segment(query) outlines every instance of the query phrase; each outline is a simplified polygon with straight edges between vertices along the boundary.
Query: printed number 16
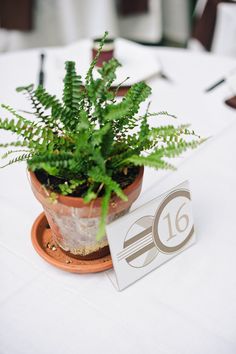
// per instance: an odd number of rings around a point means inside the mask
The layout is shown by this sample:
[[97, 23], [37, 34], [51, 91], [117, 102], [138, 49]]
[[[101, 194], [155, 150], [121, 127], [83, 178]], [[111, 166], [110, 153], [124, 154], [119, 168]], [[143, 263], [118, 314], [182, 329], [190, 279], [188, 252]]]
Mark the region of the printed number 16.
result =
[[[189, 218], [187, 214], [184, 214], [180, 215], [180, 213], [183, 207], [184, 207], [186, 203], [183, 203], [179, 208], [176, 214], [175, 221], [175, 227], [177, 231], [177, 232], [181, 233], [184, 232], [187, 228], [189, 224]], [[168, 241], [176, 236], [177, 236], [177, 234], [173, 232], [172, 224], [171, 219], [170, 213], [169, 213], [162, 219], [167, 219], [168, 226], [169, 232], [169, 236], [167, 240]], [[180, 224], [182, 220], [182, 228]]]

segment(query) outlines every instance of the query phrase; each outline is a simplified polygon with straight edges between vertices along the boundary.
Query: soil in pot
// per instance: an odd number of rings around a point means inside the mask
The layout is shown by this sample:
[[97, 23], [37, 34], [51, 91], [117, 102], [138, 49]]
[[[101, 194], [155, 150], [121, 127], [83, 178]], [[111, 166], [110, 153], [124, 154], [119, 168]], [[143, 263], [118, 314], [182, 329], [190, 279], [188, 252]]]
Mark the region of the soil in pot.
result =
[[[48, 175], [44, 170], [40, 170], [35, 172], [35, 174], [37, 178], [40, 182], [43, 185], [49, 190], [53, 192], [60, 193], [59, 184], [63, 184], [66, 180], [67, 179], [60, 178], [53, 176]], [[114, 176], [112, 178], [119, 184], [122, 189], [124, 189], [133, 183], [135, 179], [138, 175], [140, 168], [138, 167], [133, 167], [128, 169], [126, 174], [122, 171], [118, 173]], [[85, 182], [85, 184], [81, 185], [76, 188], [74, 192], [67, 196], [78, 197], [82, 198], [86, 192], [88, 188], [88, 186]], [[97, 197], [102, 197], [103, 193], [102, 189]]]

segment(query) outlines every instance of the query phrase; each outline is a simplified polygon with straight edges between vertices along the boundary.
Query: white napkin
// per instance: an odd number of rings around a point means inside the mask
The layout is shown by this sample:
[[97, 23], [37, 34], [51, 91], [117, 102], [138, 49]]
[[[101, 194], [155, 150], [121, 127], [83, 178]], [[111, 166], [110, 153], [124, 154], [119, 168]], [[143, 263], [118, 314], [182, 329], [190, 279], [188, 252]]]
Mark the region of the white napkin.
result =
[[[130, 78], [122, 85], [129, 86], [137, 82], [145, 80], [152, 77], [160, 72], [160, 66], [153, 52], [149, 49], [142, 45], [140, 45], [124, 39], [119, 38], [115, 40], [115, 56], [122, 65], [123, 66], [117, 69], [117, 77], [112, 86], [116, 86], [128, 77]], [[69, 60], [76, 61], [78, 73], [84, 78], [86, 74], [92, 59], [92, 40], [83, 40], [65, 47], [56, 49], [48, 54], [47, 61], [50, 61], [50, 67], [56, 69], [57, 74], [60, 78], [64, 77], [64, 61]], [[100, 76], [95, 68], [94, 73], [95, 78]]]

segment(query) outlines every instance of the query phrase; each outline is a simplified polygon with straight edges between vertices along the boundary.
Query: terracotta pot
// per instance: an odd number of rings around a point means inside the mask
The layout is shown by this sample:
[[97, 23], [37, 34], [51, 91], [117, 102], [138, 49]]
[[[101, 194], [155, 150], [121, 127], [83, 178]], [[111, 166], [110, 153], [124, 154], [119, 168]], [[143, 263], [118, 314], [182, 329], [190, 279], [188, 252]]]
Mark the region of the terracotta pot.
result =
[[[32, 190], [36, 198], [42, 205], [52, 233], [53, 239], [65, 252], [69, 252], [72, 256], [83, 259], [93, 259], [102, 257], [110, 253], [106, 235], [99, 241], [96, 240], [96, 236], [100, 219], [102, 198], [98, 198], [90, 203], [85, 204], [82, 198], [59, 195], [58, 193], [56, 202], [53, 203], [50, 198], [50, 193], [40, 182], [32, 171], [29, 172]], [[112, 196], [108, 212], [107, 223], [111, 222], [117, 218], [127, 213], [133, 203], [138, 197], [141, 191], [143, 176], [143, 168], [140, 168], [139, 173], [133, 183], [126, 187], [123, 191], [128, 197], [128, 201], [123, 201], [116, 196]]]
[[[104, 61], [105, 62], [106, 62], [113, 58], [114, 54], [114, 39], [106, 39], [105, 42], [99, 57], [98, 58], [96, 65], [96, 66], [101, 67]], [[93, 40], [92, 57], [93, 60], [97, 54], [100, 44], [101, 38], [98, 38]]]

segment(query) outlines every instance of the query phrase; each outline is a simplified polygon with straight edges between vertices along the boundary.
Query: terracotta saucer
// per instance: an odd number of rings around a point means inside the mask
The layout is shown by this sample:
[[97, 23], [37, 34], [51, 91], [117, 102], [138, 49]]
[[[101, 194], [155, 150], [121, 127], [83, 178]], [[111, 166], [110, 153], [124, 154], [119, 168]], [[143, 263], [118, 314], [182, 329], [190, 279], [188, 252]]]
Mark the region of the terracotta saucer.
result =
[[52, 238], [51, 231], [44, 213], [41, 213], [37, 218], [34, 223], [32, 227], [31, 234], [31, 239], [34, 247], [38, 254], [45, 260], [56, 267], [65, 271], [76, 273], [90, 273], [101, 272], [109, 269], [113, 267], [112, 260], [110, 255], [99, 259], [91, 260], [81, 260], [73, 258], [64, 253], [53, 241]]

